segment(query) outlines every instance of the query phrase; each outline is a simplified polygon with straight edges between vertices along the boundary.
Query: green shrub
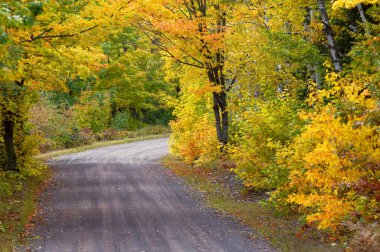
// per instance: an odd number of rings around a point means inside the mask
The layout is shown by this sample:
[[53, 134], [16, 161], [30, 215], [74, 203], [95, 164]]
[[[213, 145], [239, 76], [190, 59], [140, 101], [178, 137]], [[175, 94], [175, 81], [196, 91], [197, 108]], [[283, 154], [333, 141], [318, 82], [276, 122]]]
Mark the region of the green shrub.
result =
[[290, 142], [298, 134], [301, 127], [301, 122], [298, 118], [291, 100], [287, 100], [277, 99], [277, 100], [261, 102], [257, 101], [247, 106], [247, 110], [241, 113], [242, 116], [237, 117], [232, 125], [234, 131], [229, 148], [229, 156], [236, 164], [234, 171], [243, 181], [246, 186], [253, 189], [266, 190], [275, 188], [287, 180], [288, 170], [279, 167], [276, 161], [276, 154], [277, 150]]
[[117, 112], [113, 119], [112, 118], [111, 127], [118, 130], [133, 130], [137, 128], [138, 128], [138, 123], [137, 121], [132, 115], [129, 111], [124, 111], [120, 112]]
[[73, 114], [73, 119], [76, 126], [80, 129], [90, 128], [93, 133], [99, 133], [108, 128], [110, 123], [111, 115], [111, 108], [110, 99], [108, 93], [101, 94], [94, 93], [90, 91], [84, 91], [80, 99], [80, 103], [75, 104], [71, 109]]

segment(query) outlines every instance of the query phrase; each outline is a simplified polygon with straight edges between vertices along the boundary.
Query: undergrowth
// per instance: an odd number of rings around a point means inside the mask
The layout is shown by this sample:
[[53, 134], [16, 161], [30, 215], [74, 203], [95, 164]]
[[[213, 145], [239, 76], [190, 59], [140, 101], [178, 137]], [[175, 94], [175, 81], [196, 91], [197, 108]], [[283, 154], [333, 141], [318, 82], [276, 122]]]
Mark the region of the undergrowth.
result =
[[41, 162], [37, 162], [33, 164], [33, 167], [34, 172], [25, 174], [24, 172], [17, 173], [1, 172], [0, 175], [0, 252], [14, 251], [17, 244], [22, 243], [26, 234], [25, 232], [33, 225], [31, 221], [36, 209], [36, 199], [39, 191], [50, 175], [48, 168]]

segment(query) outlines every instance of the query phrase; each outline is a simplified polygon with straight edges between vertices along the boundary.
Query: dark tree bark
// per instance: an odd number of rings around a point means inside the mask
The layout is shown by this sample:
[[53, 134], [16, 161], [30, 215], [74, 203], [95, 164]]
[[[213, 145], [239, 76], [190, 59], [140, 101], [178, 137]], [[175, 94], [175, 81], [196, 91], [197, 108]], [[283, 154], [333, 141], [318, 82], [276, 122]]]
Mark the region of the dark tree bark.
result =
[[312, 20], [312, 11], [310, 7], [306, 7], [305, 9], [306, 13], [306, 15], [305, 15], [303, 24], [304, 26], [304, 30], [307, 31], [309, 30], [309, 27]]
[[323, 23], [326, 37], [328, 45], [329, 52], [334, 65], [335, 71], [338, 72], [342, 71], [342, 67], [341, 62], [338, 51], [335, 44], [332, 28], [330, 24], [329, 19], [326, 8], [325, 0], [318, 0], [318, 7], [322, 23]]
[[214, 92], [213, 95], [213, 100], [214, 104], [213, 107], [215, 119], [217, 135], [219, 142], [223, 144], [224, 145], [228, 143], [228, 137], [229, 123], [228, 119], [227, 102], [227, 96], [225, 92], [220, 92], [218, 93]]
[[[213, 85], [218, 86], [222, 89], [218, 92], [213, 92], [213, 108], [215, 119], [215, 123], [218, 141], [223, 145], [221, 149], [223, 152], [223, 147], [228, 143], [229, 123], [229, 117], [227, 109], [227, 98], [229, 87], [230, 89], [234, 81], [232, 81], [228, 88], [226, 85], [226, 80], [224, 67], [225, 61], [225, 53], [223, 49], [219, 49], [213, 56], [206, 55], [207, 60], [205, 66], [208, 76], [209, 80]], [[216, 33], [223, 34], [226, 26], [226, 13], [220, 9], [218, 4], [213, 6], [219, 13], [218, 17], [217, 22], [218, 27]], [[204, 43], [204, 48], [206, 48], [206, 51], [210, 51], [207, 44]], [[207, 26], [202, 27], [201, 25], [199, 31], [202, 32]], [[203, 14], [206, 17], [206, 9], [205, 7]]]
[[14, 129], [15, 125], [14, 121], [11, 116], [13, 116], [9, 113], [8, 113], [3, 117], [5, 117], [3, 122], [4, 136], [4, 141], [6, 152], [7, 159], [7, 163], [6, 170], [9, 171], [17, 171], [17, 159], [15, 150], [14, 139]]
[[215, 85], [221, 86], [222, 90], [219, 92], [213, 92], [213, 108], [215, 120], [215, 124], [218, 141], [223, 145], [226, 145], [228, 142], [228, 138], [229, 124], [227, 106], [227, 91], [225, 87], [224, 78], [224, 74], [216, 69], [209, 69], [208, 72], [209, 81]]
[[[3, 121], [2, 125], [4, 132], [4, 142], [7, 160], [6, 165], [6, 171], [19, 171], [17, 166], [18, 162], [17, 161], [16, 148], [14, 138], [14, 131], [16, 124], [16, 118], [18, 114], [17, 111], [13, 111], [5, 110], [3, 117]], [[22, 81], [15, 81], [17, 88], [13, 91], [16, 92], [11, 95], [5, 96], [10, 100], [22, 100], [23, 99], [21, 95], [23, 91], [25, 79], [20, 80]]]
[[[210, 45], [201, 38], [200, 41], [202, 45], [201, 51], [205, 59], [203, 64], [202, 64], [207, 73], [209, 81], [215, 86], [222, 88], [219, 92], [213, 92], [213, 110], [215, 118], [215, 124], [218, 140], [222, 145], [222, 149], [228, 143], [229, 121], [227, 107], [227, 95], [229, 90], [235, 81], [234, 79], [228, 87], [226, 85], [226, 80], [224, 67], [225, 61], [225, 53], [223, 49], [219, 49], [216, 53], [211, 53]], [[187, 3], [186, 5], [191, 16], [197, 16], [200, 12], [202, 17], [206, 17], [207, 13], [208, 5], [207, 1], [196, 1], [198, 2], [191, 1], [189, 5]], [[215, 32], [217, 34], [224, 34], [227, 21], [226, 12], [221, 9], [219, 4], [213, 4], [212, 7], [219, 13], [216, 21], [217, 25]], [[206, 23], [200, 23], [198, 26], [199, 33], [202, 34], [207, 31], [208, 33], [208, 28]]]

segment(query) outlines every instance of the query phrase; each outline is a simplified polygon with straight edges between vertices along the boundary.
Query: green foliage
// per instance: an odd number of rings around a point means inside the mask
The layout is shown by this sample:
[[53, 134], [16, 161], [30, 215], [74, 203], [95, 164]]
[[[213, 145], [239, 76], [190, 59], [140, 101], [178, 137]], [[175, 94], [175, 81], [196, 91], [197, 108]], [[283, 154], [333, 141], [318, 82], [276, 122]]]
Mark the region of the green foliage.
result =
[[89, 91], [86, 91], [81, 94], [80, 103], [75, 104], [72, 108], [73, 118], [77, 128], [81, 130], [88, 128], [94, 133], [98, 133], [108, 128], [111, 118], [111, 107], [109, 95], [108, 93], [93, 93]]
[[45, 152], [51, 149], [61, 148], [73, 146], [74, 138], [73, 133], [74, 135], [74, 124], [73, 120], [72, 111], [66, 111], [62, 109], [57, 108], [46, 96], [41, 96], [40, 100], [30, 109], [31, 115], [29, 119], [30, 124], [33, 125], [32, 132], [42, 138], [39, 143], [39, 149], [41, 152]]
[[[4, 2], [0, 4], [0, 23], [5, 24], [9, 27], [14, 28], [19, 28], [23, 26], [32, 26], [37, 15], [41, 14], [43, 9], [43, 1], [15, 1], [10, 1]], [[7, 31], [2, 31], [5, 32]]]
[[45, 92], [45, 94], [48, 98], [57, 108], [61, 109], [68, 108], [72, 106], [76, 103], [80, 102], [81, 93], [87, 90], [92, 90], [95, 82], [95, 77], [90, 77], [83, 79], [78, 76], [72, 79], [71, 78], [66, 81], [65, 90], [56, 90], [53, 92]]
[[[10, 0], [0, 2], [0, 219], [0, 232], [15, 236], [26, 223], [28, 216], [21, 216], [21, 225], [17, 224], [17, 233], [11, 230], [14, 225], [11, 213], [3, 213], [3, 209], [17, 204], [27, 208], [27, 215], [32, 214], [35, 189], [33, 181], [46, 171], [37, 164], [34, 158], [39, 151], [44, 152], [54, 149], [90, 144], [98, 140], [113, 139], [154, 132], [161, 132], [163, 127], [143, 129], [138, 132], [125, 131], [145, 126], [147, 122], [151, 123], [161, 121], [167, 123], [170, 111], [164, 105], [160, 98], [170, 92], [170, 86], [164, 81], [163, 60], [158, 56], [153, 56], [145, 50], [150, 45], [145, 41], [139, 41], [139, 36], [133, 28], [126, 28], [126, 18], [129, 9], [124, 1], [37, 1], [33, 0], [19, 1]], [[6, 246], [2, 235], [0, 235], [1, 249], [8, 249], [8, 239]], [[17, 198], [18, 204], [8, 200], [8, 196]], [[3, 216], [11, 218], [4, 222]], [[24, 198], [24, 192], [28, 197]]]
[[136, 129], [138, 125], [136, 120], [129, 111], [124, 111], [120, 112], [117, 112], [113, 119], [112, 118], [111, 127], [118, 130], [131, 130]]
[[[167, 95], [172, 95], [174, 91], [172, 85], [164, 80], [165, 74], [163, 67], [164, 63], [160, 56], [149, 53], [149, 49], [148, 42], [140, 38], [136, 31], [132, 28], [126, 28], [123, 31], [112, 37], [106, 42], [102, 43], [102, 48], [104, 52], [108, 57], [108, 67], [99, 72], [99, 76], [100, 80], [97, 85], [97, 88], [102, 90], [106, 89], [110, 91], [111, 102], [114, 109], [119, 112], [131, 113], [135, 120], [140, 120], [146, 123], [152, 124], [156, 124], [160, 122], [167, 124], [171, 111], [165, 105], [162, 98]], [[116, 119], [120, 122], [120, 117]]]
[[[41, 186], [41, 184], [45, 182], [49, 174], [46, 166], [36, 161], [29, 165], [28, 170], [24, 169], [18, 173], [10, 172], [0, 172], [0, 242], [2, 251], [11, 251], [17, 245], [17, 241], [21, 232], [23, 231], [30, 220], [30, 216], [34, 214], [36, 209], [36, 196]], [[35, 171], [32, 173], [29, 172], [30, 169]]]
[[243, 181], [246, 186], [252, 189], [259, 190], [270, 190], [286, 182], [289, 172], [287, 168], [278, 166], [276, 162], [276, 154], [277, 150], [289, 144], [295, 136], [299, 134], [302, 125], [296, 114], [297, 102], [290, 99], [275, 99], [268, 101], [264, 101], [254, 100], [248, 103], [242, 99], [239, 104], [241, 108], [246, 108], [245, 111], [236, 111], [234, 117], [231, 144], [228, 150], [230, 159], [235, 162], [236, 166], [233, 170]]

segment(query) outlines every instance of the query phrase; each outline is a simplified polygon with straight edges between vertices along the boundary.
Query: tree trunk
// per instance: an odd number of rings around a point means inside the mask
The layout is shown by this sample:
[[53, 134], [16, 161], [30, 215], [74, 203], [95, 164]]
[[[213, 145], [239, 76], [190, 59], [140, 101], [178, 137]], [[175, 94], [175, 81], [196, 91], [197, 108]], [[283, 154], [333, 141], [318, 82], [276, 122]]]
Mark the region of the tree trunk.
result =
[[335, 71], [338, 72], [342, 71], [342, 68], [340, 59], [338, 55], [338, 51], [335, 44], [332, 28], [330, 24], [329, 19], [326, 8], [325, 1], [326, 0], [318, 0], [318, 5], [319, 11], [321, 18], [321, 20], [324, 26], [324, 29], [328, 45], [329, 52], [334, 65]]
[[218, 95], [220, 95], [220, 105], [222, 122], [221, 123], [221, 128], [222, 132], [220, 141], [225, 145], [228, 143], [229, 122], [228, 120], [227, 101], [227, 94], [224, 92], [222, 92]]
[[318, 65], [314, 65], [313, 69], [314, 73], [314, 80], [317, 86], [317, 89], [322, 89], [322, 80], [321, 73], [317, 66]]
[[3, 122], [4, 132], [4, 140], [7, 158], [7, 163], [6, 170], [9, 171], [17, 171], [17, 159], [15, 150], [14, 139], [14, 132], [15, 122], [6, 115]]
[[[317, 89], [321, 89], [322, 80], [320, 71], [317, 64], [312, 64], [314, 65], [307, 65], [306, 82], [307, 83], [308, 83], [310, 79], [316, 83]], [[304, 31], [307, 32], [309, 31], [309, 28], [314, 16], [313, 13], [314, 12], [310, 7], [306, 7], [305, 9], [306, 13], [304, 19], [303, 26], [304, 24]], [[308, 36], [304, 36], [304, 38], [305, 42], [309, 43], [310, 42], [307, 37]]]
[[[304, 31], [308, 31], [309, 29], [310, 24], [312, 20], [312, 9], [310, 7], [306, 7], [305, 10], [306, 11], [306, 15], [305, 15], [303, 24], [304, 26]], [[305, 40], [307, 39], [305, 38], [304, 38]]]
[[227, 94], [223, 91], [217, 93], [213, 91], [213, 107], [215, 119], [215, 123], [218, 141], [223, 145], [226, 145], [228, 142], [228, 137], [229, 123], [228, 119], [227, 102]]
[[223, 71], [223, 67], [212, 68], [211, 65], [207, 70], [208, 77], [210, 82], [217, 86], [221, 86], [222, 90], [219, 92], [213, 92], [213, 108], [215, 120], [215, 124], [218, 141], [224, 146], [228, 143], [228, 136], [229, 126], [227, 106], [227, 91], [225, 87], [225, 83]]
[[367, 35], [371, 35], [368, 25], [368, 22], [365, 15], [363, 8], [361, 4], [358, 4], [357, 7], [363, 24], [365, 31], [365, 32]]
[[[14, 131], [16, 123], [15, 117], [19, 114], [14, 111], [10, 111], [6, 109], [4, 112], [2, 125], [4, 132], [3, 136], [6, 154], [7, 159], [6, 166], [6, 171], [19, 171], [17, 165], [17, 161], [16, 148], [14, 138]], [[4, 92], [5, 96], [4, 99], [9, 100], [6, 102], [12, 102], [12, 101], [16, 103], [16, 110], [20, 109], [17, 100], [23, 101], [24, 97], [22, 96], [22, 92], [24, 85], [25, 80], [24, 78], [19, 81], [15, 81], [16, 86], [13, 90], [14, 94], [8, 95]]]

